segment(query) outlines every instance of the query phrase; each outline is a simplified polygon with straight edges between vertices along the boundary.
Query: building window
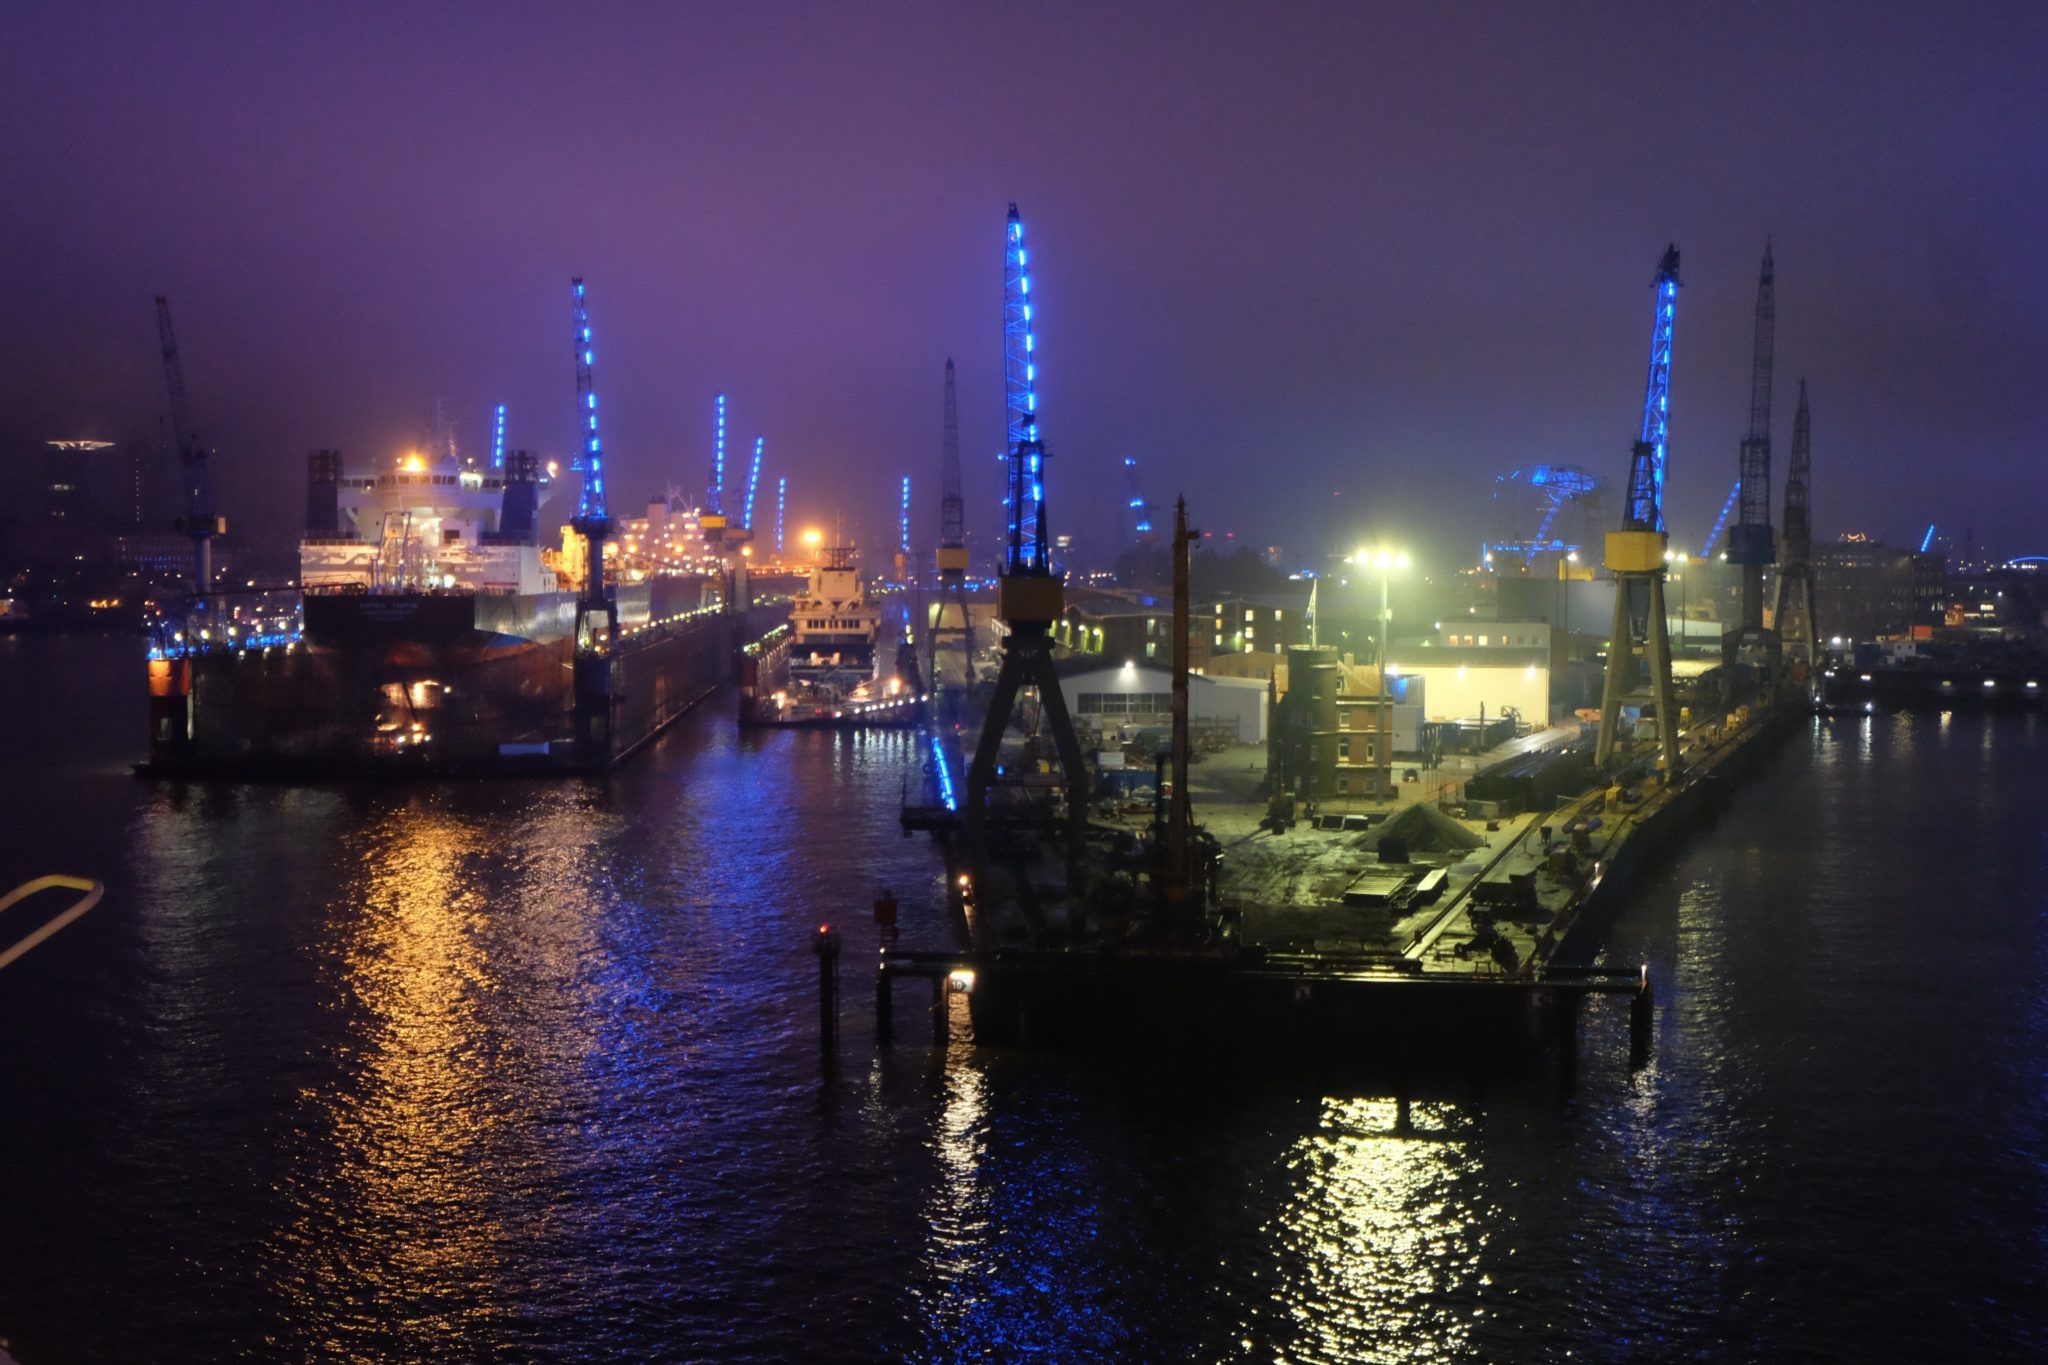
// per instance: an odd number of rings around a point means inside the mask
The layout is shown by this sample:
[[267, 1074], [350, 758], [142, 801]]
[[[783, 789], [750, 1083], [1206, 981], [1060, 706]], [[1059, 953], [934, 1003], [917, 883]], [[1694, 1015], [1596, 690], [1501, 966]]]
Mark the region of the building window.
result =
[[1279, 609], [1275, 609], [1273, 613], [1273, 619], [1276, 624], [1282, 620], [1282, 611]]
[[1254, 610], [1247, 607], [1244, 611], [1244, 620], [1248, 623], [1254, 622], [1255, 617]]
[[1157, 646], [1156, 642], [1148, 641], [1145, 645], [1145, 656], [1148, 658], [1156, 658]]
[[1213, 648], [1220, 649], [1223, 647], [1224, 640], [1222, 635], [1219, 633], [1214, 636]]
[[1351, 742], [1348, 736], [1340, 736], [1338, 740], [1338, 756], [1340, 760], [1348, 760], [1351, 756]]

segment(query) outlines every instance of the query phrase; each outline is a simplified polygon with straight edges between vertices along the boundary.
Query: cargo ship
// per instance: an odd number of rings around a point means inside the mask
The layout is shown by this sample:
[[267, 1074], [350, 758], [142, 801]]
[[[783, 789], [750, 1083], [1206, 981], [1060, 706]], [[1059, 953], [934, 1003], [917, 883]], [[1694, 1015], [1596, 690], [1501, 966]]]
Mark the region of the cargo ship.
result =
[[311, 456], [297, 619], [243, 625], [240, 604], [213, 594], [156, 623], [150, 644], [151, 752], [143, 771], [164, 774], [316, 777], [385, 774], [476, 774], [597, 768], [621, 758], [730, 676], [733, 631], [721, 574], [663, 574], [613, 588], [617, 638], [583, 645], [601, 650], [610, 677], [602, 725], [579, 726], [576, 710], [577, 594], [541, 552], [538, 523], [556, 472], [528, 451], [507, 451], [501, 466], [462, 459], [450, 442], [430, 454], [410, 450], [370, 474], [350, 475], [338, 450]]

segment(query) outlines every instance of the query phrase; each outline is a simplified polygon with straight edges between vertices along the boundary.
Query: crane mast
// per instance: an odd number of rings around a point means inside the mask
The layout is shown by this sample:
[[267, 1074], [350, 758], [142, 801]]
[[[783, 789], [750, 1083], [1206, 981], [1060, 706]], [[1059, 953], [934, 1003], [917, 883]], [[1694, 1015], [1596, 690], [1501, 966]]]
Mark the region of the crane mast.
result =
[[1668, 244], [1654, 281], [1657, 299], [1645, 402], [1639, 436], [1633, 450], [1627, 496], [1625, 527], [1635, 531], [1664, 532], [1663, 502], [1668, 442], [1668, 407], [1679, 261], [1677, 247]]
[[506, 424], [506, 404], [496, 405], [491, 467], [495, 471], [502, 470], [504, 466]]
[[[1810, 426], [1806, 381], [1801, 379], [1785, 491], [1783, 534], [1773, 619], [1778, 636], [1803, 654], [1808, 689], [1818, 687], [1821, 656], [1811, 559], [1810, 481], [1811, 477]], [[1797, 681], [1799, 664], [1795, 663], [1793, 673]]]
[[942, 473], [941, 547], [960, 549], [964, 544], [964, 503], [962, 495], [959, 450], [959, 436], [954, 363], [949, 357], [945, 366]]
[[603, 566], [603, 544], [612, 529], [607, 509], [596, 397], [594, 390], [594, 350], [583, 279], [572, 279], [574, 349], [576, 366], [577, 400], [581, 437], [580, 456], [575, 465], [584, 475], [578, 514], [572, 521], [573, 529], [585, 538], [588, 554], [586, 600], [597, 601], [604, 599]]
[[1735, 636], [1753, 636], [1762, 633], [1762, 575], [1764, 566], [1776, 561], [1770, 506], [1771, 462], [1770, 420], [1775, 317], [1773, 255], [1768, 241], [1760, 272], [1754, 327], [1752, 377], [1748, 431], [1739, 448], [1738, 510], [1735, 524], [1728, 532], [1727, 549], [1729, 562], [1740, 566], [1742, 577], [1742, 615]]
[[[1656, 298], [1650, 363], [1641, 425], [1633, 447], [1623, 528], [1606, 536], [1606, 564], [1615, 577], [1615, 601], [1595, 762], [1604, 770], [1620, 751], [1625, 753], [1623, 703], [1632, 697], [1654, 710], [1666, 780], [1679, 774], [1680, 761], [1667, 615], [1664, 598], [1668, 538], [1664, 528], [1663, 501], [1669, 433], [1669, 397], [1679, 259], [1676, 245], [1667, 245], [1654, 280]], [[1638, 686], [1638, 658], [1647, 668], [1646, 686]]]
[[1043, 478], [1044, 446], [1039, 431], [1036, 398], [1035, 338], [1032, 326], [1031, 285], [1023, 226], [1015, 203], [1009, 207], [1005, 261], [1004, 350], [1008, 443], [1006, 573], [1042, 576], [1049, 573]]
[[[979, 845], [990, 816], [989, 795], [998, 775], [1000, 751], [1021, 691], [1034, 687], [1043, 723], [1037, 741], [1050, 740], [1063, 775], [1064, 816], [1069, 867], [1078, 867], [1086, 826], [1089, 779], [1052, 659], [1051, 624], [1064, 613], [1063, 584], [1049, 565], [1043, 475], [1044, 454], [1035, 389], [1036, 366], [1029, 264], [1021, 218], [1013, 202], [1006, 223], [1003, 326], [1007, 417], [1007, 544], [996, 609], [1006, 625], [1000, 667], [968, 775], [967, 823], [970, 841]], [[1030, 793], [1030, 802], [1043, 804], [1044, 792]]]
[[194, 540], [193, 590], [201, 595], [210, 590], [212, 579], [211, 539], [225, 533], [225, 520], [214, 512], [208, 454], [192, 426], [181, 362], [166, 296], [156, 296], [155, 301], [171, 414], [172, 430], [184, 491], [185, 514], [177, 521], [177, 529]]

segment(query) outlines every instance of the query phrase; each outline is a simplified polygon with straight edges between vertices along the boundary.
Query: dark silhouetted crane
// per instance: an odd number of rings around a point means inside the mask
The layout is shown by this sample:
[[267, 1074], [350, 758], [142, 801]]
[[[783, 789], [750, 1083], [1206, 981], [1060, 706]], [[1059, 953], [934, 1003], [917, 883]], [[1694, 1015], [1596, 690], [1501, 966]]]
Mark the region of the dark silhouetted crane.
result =
[[193, 591], [206, 594], [212, 587], [211, 540], [226, 533], [226, 522], [214, 510], [208, 453], [192, 425], [180, 356], [174, 334], [167, 297], [155, 296], [160, 342], [169, 396], [173, 437], [184, 491], [184, 513], [175, 524], [177, 529], [194, 540]]
[[1811, 559], [1810, 481], [1811, 477], [1810, 424], [1806, 381], [1801, 378], [1785, 492], [1784, 516], [1773, 616], [1774, 627], [1781, 640], [1790, 641], [1802, 651], [1808, 673], [1809, 688], [1817, 683], [1821, 658]]
[[943, 684], [937, 657], [942, 640], [953, 642], [961, 655], [964, 683], [970, 689], [974, 681], [974, 642], [966, 583], [970, 557], [964, 543], [964, 502], [961, 489], [959, 438], [954, 362], [949, 358], [945, 364], [942, 448], [941, 540], [935, 555], [939, 590], [927, 636], [930, 655], [927, 674], [935, 687]]
[[1740, 444], [1736, 520], [1727, 532], [1727, 557], [1741, 572], [1741, 614], [1736, 628], [1723, 634], [1724, 662], [1732, 663], [1745, 644], [1763, 651], [1769, 676], [1775, 677], [1778, 649], [1776, 634], [1766, 631], [1763, 620], [1763, 569], [1776, 561], [1775, 535], [1771, 524], [1771, 440], [1770, 433], [1775, 315], [1773, 255], [1768, 241], [1760, 272], [1754, 324], [1752, 378], [1748, 433]]

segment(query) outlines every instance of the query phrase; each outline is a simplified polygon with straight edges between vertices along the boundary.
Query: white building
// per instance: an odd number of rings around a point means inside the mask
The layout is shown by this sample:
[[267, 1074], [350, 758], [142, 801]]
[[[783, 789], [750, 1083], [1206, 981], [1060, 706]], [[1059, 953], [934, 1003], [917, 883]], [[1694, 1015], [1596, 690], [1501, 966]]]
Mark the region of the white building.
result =
[[1435, 639], [1420, 647], [1395, 645], [1390, 670], [1395, 676], [1422, 677], [1427, 720], [1434, 722], [1499, 716], [1512, 709], [1525, 722], [1540, 728], [1551, 723], [1551, 672], [1562, 664], [1560, 632], [1544, 621], [1449, 621]]
[[[1137, 659], [1118, 664], [1098, 656], [1083, 656], [1062, 661], [1058, 667], [1064, 699], [1077, 728], [1110, 731], [1124, 725], [1157, 726], [1171, 723], [1172, 670]], [[1191, 726], [1232, 730], [1240, 743], [1263, 744], [1267, 736], [1267, 684], [1257, 680], [1189, 675], [1189, 707]]]

